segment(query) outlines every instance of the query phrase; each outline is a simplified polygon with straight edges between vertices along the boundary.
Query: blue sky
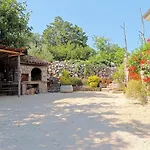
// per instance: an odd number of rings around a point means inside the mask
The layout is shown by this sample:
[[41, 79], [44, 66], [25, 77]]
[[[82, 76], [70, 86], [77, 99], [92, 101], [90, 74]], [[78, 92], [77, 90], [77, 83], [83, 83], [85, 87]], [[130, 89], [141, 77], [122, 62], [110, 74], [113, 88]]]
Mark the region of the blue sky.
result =
[[[34, 27], [34, 32], [42, 33], [46, 26], [48, 24], [53, 21], [56, 16], [61, 16], [65, 20], [69, 21], [74, 24], [76, 24], [80, 27], [82, 27], [89, 37], [88, 44], [93, 47], [93, 41], [92, 39], [93, 35], [100, 36], [105, 36], [111, 39], [113, 43], [119, 44], [122, 47], [124, 47], [124, 40], [123, 31], [120, 26], [125, 22], [126, 26], [128, 46], [128, 50], [131, 51], [139, 46], [140, 42], [139, 37], [139, 31], [141, 31], [142, 27], [140, 16], [140, 10], [139, 12], [140, 7], [144, 13], [150, 8], [149, 0], [27, 0], [28, 8], [30, 10], [32, 10], [32, 12], [29, 24]], [[145, 25], [146, 37], [150, 37], [150, 22], [145, 21]]]

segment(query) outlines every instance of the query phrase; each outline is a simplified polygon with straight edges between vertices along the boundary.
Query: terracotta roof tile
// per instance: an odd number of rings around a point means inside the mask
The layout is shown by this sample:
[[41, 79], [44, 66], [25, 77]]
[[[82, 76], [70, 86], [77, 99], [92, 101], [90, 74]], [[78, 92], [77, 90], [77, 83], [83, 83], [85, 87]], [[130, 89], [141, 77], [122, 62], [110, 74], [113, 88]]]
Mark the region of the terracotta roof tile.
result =
[[49, 64], [49, 62], [45, 60], [40, 59], [34, 56], [26, 55], [25, 56], [21, 56], [21, 63], [23, 64], [27, 64], [40, 65], [44, 65], [44, 66]]

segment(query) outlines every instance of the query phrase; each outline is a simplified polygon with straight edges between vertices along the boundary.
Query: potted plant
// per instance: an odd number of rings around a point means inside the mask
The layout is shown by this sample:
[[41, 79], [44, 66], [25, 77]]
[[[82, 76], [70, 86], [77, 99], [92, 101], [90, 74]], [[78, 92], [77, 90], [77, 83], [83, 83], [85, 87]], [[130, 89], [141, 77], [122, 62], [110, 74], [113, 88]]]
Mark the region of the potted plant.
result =
[[60, 84], [61, 84], [60, 88], [60, 92], [65, 93], [69, 93], [73, 92], [73, 88], [71, 80], [70, 74], [67, 70], [63, 70], [62, 73], [61, 77], [60, 78]]

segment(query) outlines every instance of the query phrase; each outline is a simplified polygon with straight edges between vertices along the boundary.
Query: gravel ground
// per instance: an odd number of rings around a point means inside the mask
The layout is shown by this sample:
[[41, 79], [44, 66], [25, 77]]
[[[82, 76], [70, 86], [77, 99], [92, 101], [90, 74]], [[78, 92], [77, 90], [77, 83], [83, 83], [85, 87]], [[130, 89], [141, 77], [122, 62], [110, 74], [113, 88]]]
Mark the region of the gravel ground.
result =
[[76, 92], [68, 94], [56, 93], [50, 93], [35, 95], [16, 97], [17, 96], [7, 97], [0, 97], [0, 150], [150, 150], [150, 105], [142, 106], [137, 103], [134, 104], [124, 98], [123, 94], [114, 94], [103, 92]]

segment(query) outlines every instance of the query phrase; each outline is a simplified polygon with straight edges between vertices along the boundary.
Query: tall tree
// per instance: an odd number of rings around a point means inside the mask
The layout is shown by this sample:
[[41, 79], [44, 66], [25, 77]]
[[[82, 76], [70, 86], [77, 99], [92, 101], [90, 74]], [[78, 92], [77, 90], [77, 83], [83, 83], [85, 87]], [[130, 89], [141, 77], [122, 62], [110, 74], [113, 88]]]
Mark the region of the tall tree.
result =
[[43, 37], [44, 41], [52, 46], [56, 46], [61, 44], [66, 45], [67, 45], [69, 41], [72, 44], [76, 44], [75, 45], [84, 46], [82, 47], [87, 46], [87, 42], [88, 38], [86, 35], [86, 33], [82, 30], [83, 29], [77, 26], [78, 25], [73, 25], [73, 24], [67, 21], [64, 21], [61, 17], [57, 16], [54, 21], [55, 22], [50, 23], [50, 25], [47, 25], [47, 29], [45, 29], [43, 33]]
[[106, 63], [104, 62], [109, 63], [113, 63], [117, 66], [119, 66], [122, 62], [123, 64], [125, 50], [124, 48], [120, 48], [117, 44], [112, 44], [110, 40], [110, 39], [103, 37], [96, 37], [95, 35], [94, 39], [95, 45], [97, 49], [97, 55], [95, 56], [94, 57], [100, 61]]
[[49, 46], [48, 49], [49, 47], [49, 52], [53, 55], [55, 60], [63, 61], [66, 60], [87, 60], [87, 59], [95, 54], [95, 50], [89, 47], [89, 46], [84, 47], [77, 45], [76, 47], [74, 44], [68, 43], [66, 45], [62, 44], [60, 44], [57, 46]]
[[28, 49], [28, 53], [33, 56], [35, 56], [42, 59], [49, 61], [52, 61], [53, 60], [53, 56], [52, 54], [49, 50], [47, 45], [42, 42], [42, 39], [40, 34], [38, 33], [32, 33], [28, 40], [29, 41], [27, 45], [29, 46]]
[[29, 35], [31, 30], [31, 27], [28, 26], [29, 16], [29, 14], [26, 9], [27, 6], [25, 2], [24, 3], [20, 3], [16, 0], [0, 0], [0, 44], [17, 47], [25, 46]]

